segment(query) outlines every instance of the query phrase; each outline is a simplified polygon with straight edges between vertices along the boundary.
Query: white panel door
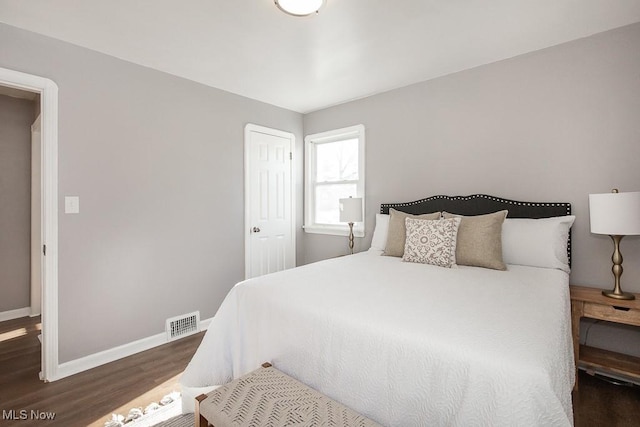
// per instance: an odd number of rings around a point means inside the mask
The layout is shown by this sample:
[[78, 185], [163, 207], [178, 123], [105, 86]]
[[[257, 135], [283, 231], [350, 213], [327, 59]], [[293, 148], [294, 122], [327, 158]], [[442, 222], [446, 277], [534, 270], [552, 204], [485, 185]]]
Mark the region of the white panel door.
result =
[[292, 153], [294, 142], [293, 134], [249, 124], [245, 130], [245, 239], [246, 277], [250, 278], [294, 267], [295, 263], [295, 244], [292, 184]]

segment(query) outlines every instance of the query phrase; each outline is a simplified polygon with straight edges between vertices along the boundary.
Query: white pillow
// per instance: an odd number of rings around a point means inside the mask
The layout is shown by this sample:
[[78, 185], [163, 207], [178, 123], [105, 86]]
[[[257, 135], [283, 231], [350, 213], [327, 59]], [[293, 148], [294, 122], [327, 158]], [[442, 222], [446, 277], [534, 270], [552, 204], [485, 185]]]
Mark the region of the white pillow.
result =
[[373, 251], [384, 251], [385, 249], [387, 239], [389, 224], [389, 220], [390, 216], [386, 214], [376, 214], [376, 223], [372, 239], [370, 250]]
[[537, 219], [506, 218], [502, 227], [502, 237], [503, 259], [506, 264], [512, 264], [538, 267], [559, 269], [569, 273], [570, 269], [568, 259], [567, 249], [569, 230], [576, 219], [574, 215]]

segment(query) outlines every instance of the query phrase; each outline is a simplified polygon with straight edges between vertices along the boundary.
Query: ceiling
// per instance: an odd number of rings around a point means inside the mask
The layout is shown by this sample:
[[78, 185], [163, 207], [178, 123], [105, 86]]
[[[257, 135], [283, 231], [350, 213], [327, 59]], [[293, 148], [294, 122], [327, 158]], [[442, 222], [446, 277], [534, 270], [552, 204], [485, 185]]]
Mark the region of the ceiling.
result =
[[293, 17], [280, 12], [271, 0], [29, 0], [0, 0], [0, 21], [237, 94], [303, 113], [522, 54], [640, 21], [640, 0], [397, 0], [328, 0], [318, 15], [302, 18]]

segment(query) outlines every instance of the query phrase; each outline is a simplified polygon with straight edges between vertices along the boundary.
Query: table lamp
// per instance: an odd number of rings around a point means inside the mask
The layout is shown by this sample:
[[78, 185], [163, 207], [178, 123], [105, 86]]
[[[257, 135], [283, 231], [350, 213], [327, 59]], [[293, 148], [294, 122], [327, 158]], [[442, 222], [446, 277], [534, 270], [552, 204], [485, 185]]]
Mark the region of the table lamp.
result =
[[613, 265], [612, 270], [615, 280], [614, 289], [610, 291], [603, 290], [602, 294], [608, 297], [624, 300], [631, 300], [636, 298], [633, 294], [621, 291], [620, 278], [623, 272], [622, 264], [623, 260], [620, 250], [620, 242], [625, 235], [640, 235], [640, 192], [631, 192], [621, 193], [615, 188], [611, 193], [589, 194], [590, 229], [592, 233], [609, 235], [612, 239], [614, 244], [614, 251], [612, 257]]
[[354, 241], [353, 226], [355, 222], [361, 222], [363, 217], [362, 208], [362, 198], [355, 198], [351, 197], [349, 198], [339, 199], [340, 222], [347, 222], [350, 228], [349, 239], [349, 243], [350, 253], [353, 254]]

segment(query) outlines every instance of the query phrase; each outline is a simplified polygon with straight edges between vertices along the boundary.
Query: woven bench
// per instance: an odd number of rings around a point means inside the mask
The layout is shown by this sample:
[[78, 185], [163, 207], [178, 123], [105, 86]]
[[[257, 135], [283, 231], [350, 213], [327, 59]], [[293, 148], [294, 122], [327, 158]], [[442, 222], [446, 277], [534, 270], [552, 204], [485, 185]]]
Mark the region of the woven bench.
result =
[[195, 426], [202, 427], [212, 425], [216, 427], [269, 426], [275, 427], [290, 426], [380, 427], [378, 424], [320, 393], [276, 369], [270, 363], [264, 363], [262, 367], [210, 392], [197, 397], [195, 408]]

